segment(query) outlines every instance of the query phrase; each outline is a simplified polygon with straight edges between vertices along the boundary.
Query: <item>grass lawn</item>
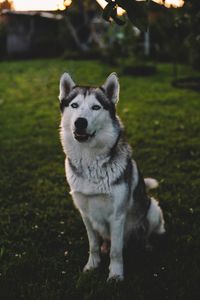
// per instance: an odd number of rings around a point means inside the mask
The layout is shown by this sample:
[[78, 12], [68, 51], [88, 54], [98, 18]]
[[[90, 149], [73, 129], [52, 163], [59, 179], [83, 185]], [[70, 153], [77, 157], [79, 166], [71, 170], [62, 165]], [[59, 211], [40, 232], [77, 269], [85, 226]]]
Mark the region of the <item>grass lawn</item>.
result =
[[[166, 221], [167, 235], [161, 239], [154, 239], [154, 251], [148, 254], [138, 246], [131, 245], [130, 249], [124, 253], [126, 279], [123, 284], [106, 283], [108, 268], [108, 258], [104, 259], [101, 268], [97, 271], [86, 274], [80, 273], [88, 257], [88, 243], [85, 230], [78, 212], [73, 206], [64, 175], [64, 156], [60, 144], [58, 131], [60, 115], [57, 96], [59, 77], [65, 70], [69, 71], [77, 82], [84, 84], [101, 84], [113, 69], [98, 62], [54, 60], [42, 60], [7, 62], [0, 62], [0, 236], [0, 299], [50, 300], [71, 299], [130, 299], [189, 300], [198, 298], [200, 273], [200, 211], [199, 200], [200, 172], [200, 93], [172, 88], [170, 83], [172, 70], [170, 65], [158, 65], [158, 74], [148, 78], [137, 78], [120, 75], [120, 70], [114, 69], [119, 73], [121, 85], [121, 98], [118, 107], [118, 112], [125, 125], [127, 138], [134, 149], [134, 156], [145, 176], [152, 176], [159, 180], [160, 186], [153, 194], [160, 199]], [[191, 72], [185, 67], [179, 67], [181, 75]]]

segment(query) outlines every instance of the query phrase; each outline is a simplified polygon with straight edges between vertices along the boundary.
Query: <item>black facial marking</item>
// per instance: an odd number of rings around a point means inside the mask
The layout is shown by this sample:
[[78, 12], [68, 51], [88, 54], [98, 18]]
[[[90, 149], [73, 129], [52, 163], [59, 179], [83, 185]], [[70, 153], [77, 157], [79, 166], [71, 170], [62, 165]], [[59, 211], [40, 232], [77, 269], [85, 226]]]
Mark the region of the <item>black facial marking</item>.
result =
[[90, 93], [92, 89], [92, 88], [85, 86], [81, 86], [75, 85], [74, 87], [73, 85], [72, 91], [67, 97], [61, 100], [60, 105], [60, 109], [63, 114], [63, 112], [65, 107], [68, 107], [70, 103], [74, 98], [80, 94], [82, 94], [85, 98], [88, 92], [89, 95]]
[[89, 88], [87, 87], [83, 87], [82, 86], [81, 91], [84, 97], [84, 99], [89, 91]]
[[95, 90], [95, 88], [88, 86], [84, 86], [76, 85], [72, 88], [78, 90], [80, 94], [82, 94], [85, 98], [87, 94], [89, 95], [94, 88]]
[[93, 111], [94, 109], [96, 111], [101, 109], [101, 106], [99, 105], [94, 105], [91, 107]]
[[63, 112], [65, 107], [68, 107], [71, 101], [77, 97], [78, 93], [79, 92], [75, 90], [73, 91], [68, 95], [69, 96], [63, 99], [61, 99], [60, 104], [60, 109], [63, 114]]
[[116, 118], [116, 111], [114, 103], [108, 100], [108, 99], [103, 91], [103, 88], [100, 88], [100, 90], [95, 92], [95, 96], [96, 98], [103, 107], [104, 109], [109, 111], [111, 118], [115, 120]]
[[92, 94], [90, 93], [94, 93], [94, 95], [98, 101], [102, 106], [104, 109], [109, 111], [110, 115], [113, 120], [116, 120], [116, 113], [115, 104], [109, 100], [104, 88], [102, 87], [98, 87], [100, 88], [95, 87], [83, 86], [76, 85], [74, 86], [73, 87], [71, 93], [65, 98], [61, 100], [60, 105], [61, 112], [63, 113], [65, 107], [68, 107], [71, 101], [79, 94], [82, 94], [86, 99], [86, 96]]
[[96, 91], [95, 96], [100, 104], [102, 105], [104, 109], [109, 110], [109, 103], [106, 101], [104, 96], [100, 93], [97, 92]]

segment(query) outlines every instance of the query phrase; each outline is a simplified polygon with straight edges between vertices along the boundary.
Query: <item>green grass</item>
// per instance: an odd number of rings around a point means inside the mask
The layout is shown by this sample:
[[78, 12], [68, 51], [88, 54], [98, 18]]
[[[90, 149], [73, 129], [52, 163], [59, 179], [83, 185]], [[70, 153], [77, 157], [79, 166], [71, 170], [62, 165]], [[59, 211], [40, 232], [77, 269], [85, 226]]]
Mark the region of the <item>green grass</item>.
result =
[[[200, 209], [199, 205], [200, 165], [200, 95], [195, 92], [173, 88], [170, 83], [172, 70], [170, 65], [158, 65], [158, 72], [155, 76], [147, 78], [134, 78], [122, 76], [117, 68], [121, 84], [121, 98], [117, 110], [125, 125], [127, 138], [134, 149], [133, 154], [145, 176], [151, 176], [160, 180], [160, 188], [153, 194], [159, 198], [165, 215], [167, 232], [166, 238], [153, 240], [155, 248], [152, 253], [147, 253], [137, 246], [131, 245], [129, 250], [125, 252], [125, 263], [126, 279], [123, 284], [106, 283], [108, 268], [108, 258], [104, 259], [100, 270], [87, 274], [80, 273], [88, 255], [88, 244], [85, 230], [78, 212], [73, 206], [64, 175], [64, 156], [60, 145], [58, 130], [60, 116], [57, 97], [59, 76], [67, 69], [80, 84], [101, 84], [112, 69], [98, 62], [89, 62], [53, 60], [32, 60], [34, 61], [0, 62], [0, 241], [0, 300], [13, 299], [45, 299], [49, 300], [66, 299], [131, 299], [142, 300], [146, 299], [177, 300], [196, 299], [199, 289], [200, 267]], [[180, 65], [180, 74], [188, 74], [192, 71]]]

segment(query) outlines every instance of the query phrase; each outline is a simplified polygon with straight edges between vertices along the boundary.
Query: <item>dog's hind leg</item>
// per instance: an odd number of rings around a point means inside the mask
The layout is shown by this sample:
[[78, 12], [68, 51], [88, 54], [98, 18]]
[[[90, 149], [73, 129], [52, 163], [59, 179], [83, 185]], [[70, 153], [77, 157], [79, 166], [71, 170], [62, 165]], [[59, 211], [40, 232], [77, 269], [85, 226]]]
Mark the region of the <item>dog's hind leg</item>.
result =
[[147, 214], [147, 220], [149, 224], [148, 234], [150, 237], [151, 233], [161, 234], [164, 234], [165, 232], [165, 224], [164, 220], [163, 213], [159, 205], [158, 201], [157, 201], [153, 198], [151, 198], [151, 204], [149, 210]]
[[88, 261], [83, 270], [85, 272], [91, 270], [92, 270], [98, 267], [100, 262], [100, 239], [98, 234], [93, 228], [88, 218], [82, 215], [83, 221], [85, 225], [87, 232], [89, 243], [89, 256]]
[[149, 210], [148, 210], [146, 219], [148, 224], [147, 232], [145, 236], [144, 243], [145, 241], [145, 248], [147, 251], [151, 251], [153, 248], [153, 247], [149, 241], [151, 234], [155, 233], [156, 234], [161, 235], [165, 233], [165, 224], [163, 214], [158, 202], [153, 198], [151, 198], [151, 204]]

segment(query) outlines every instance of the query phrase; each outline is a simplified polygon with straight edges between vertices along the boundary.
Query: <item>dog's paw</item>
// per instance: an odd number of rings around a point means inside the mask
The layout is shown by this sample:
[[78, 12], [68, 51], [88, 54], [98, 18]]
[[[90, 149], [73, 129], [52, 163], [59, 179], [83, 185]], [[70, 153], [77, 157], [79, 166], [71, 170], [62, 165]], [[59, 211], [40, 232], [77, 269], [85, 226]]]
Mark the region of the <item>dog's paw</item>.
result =
[[125, 279], [124, 278], [123, 274], [117, 274], [109, 273], [109, 275], [107, 281], [108, 282], [121, 282]]
[[120, 262], [118, 261], [112, 261], [112, 259], [109, 267], [109, 269], [110, 273], [109, 271], [108, 281], [123, 281], [124, 277], [123, 264], [120, 260]]
[[97, 266], [95, 266], [87, 263], [84, 267], [83, 270], [83, 272], [88, 272], [93, 270], [99, 267]]
[[94, 270], [98, 268], [98, 265], [92, 265], [87, 263], [83, 269], [83, 272], [88, 272]]
[[83, 270], [83, 272], [87, 272], [95, 269], [98, 268], [98, 267], [100, 263], [100, 257], [98, 257], [90, 256], [88, 261]]

